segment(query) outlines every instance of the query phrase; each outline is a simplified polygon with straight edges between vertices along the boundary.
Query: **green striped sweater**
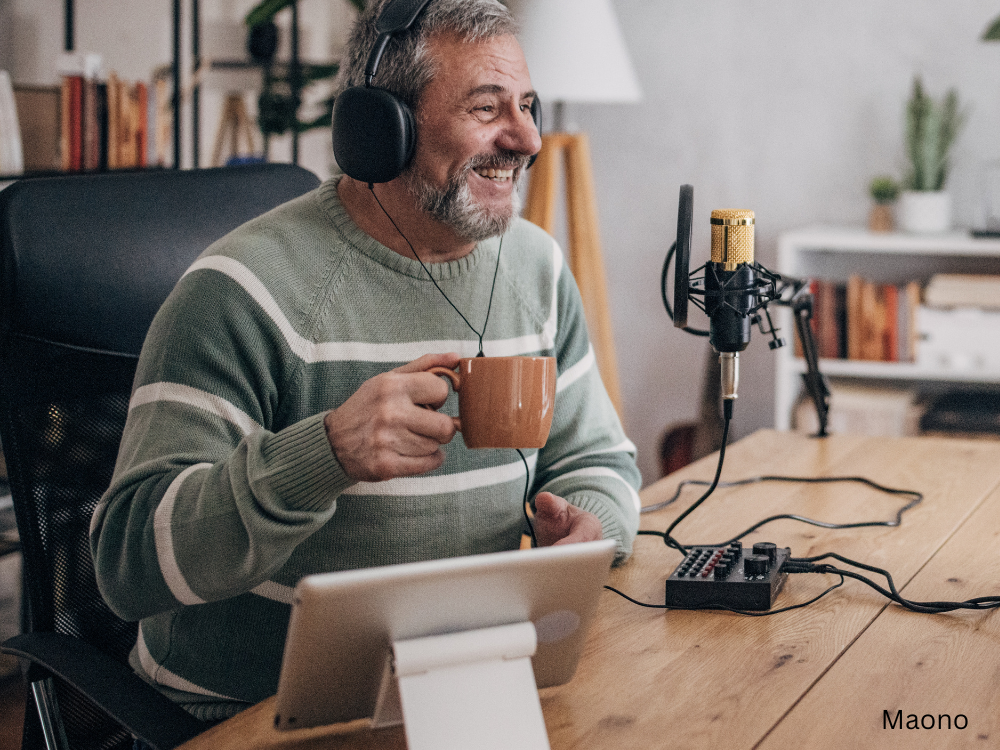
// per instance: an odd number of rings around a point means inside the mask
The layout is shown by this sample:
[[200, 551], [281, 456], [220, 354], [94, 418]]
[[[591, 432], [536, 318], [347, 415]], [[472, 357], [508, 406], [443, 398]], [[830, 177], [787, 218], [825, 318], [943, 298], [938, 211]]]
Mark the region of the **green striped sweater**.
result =
[[[323, 424], [324, 413], [340, 405], [368, 378], [432, 351], [476, 355], [477, 338], [439, 293], [416, 261], [402, 257], [360, 231], [342, 207], [333, 181], [243, 226], [208, 248], [181, 279], [152, 324], [140, 360], [113, 482], [92, 517], [91, 542], [99, 584], [108, 603], [121, 616], [141, 623], [131, 662], [139, 674], [200, 717], [222, 718], [275, 693], [294, 584], [307, 574], [517, 548], [521, 532], [525, 468], [515, 450], [467, 450], [459, 434], [446, 446], [444, 466], [426, 475], [368, 483], [349, 480], [331, 452]], [[547, 489], [599, 517], [605, 536], [618, 540], [620, 558], [629, 554], [638, 523], [638, 475], [633, 452], [598, 375], [577, 288], [552, 237], [519, 219], [503, 238], [495, 295], [484, 340], [485, 355], [556, 355], [558, 363], [556, 408], [550, 437], [544, 449], [527, 452], [532, 494]], [[474, 326], [482, 325], [500, 242], [494, 237], [460, 260], [427, 266], [439, 284]], [[453, 392], [441, 411], [458, 414]]]

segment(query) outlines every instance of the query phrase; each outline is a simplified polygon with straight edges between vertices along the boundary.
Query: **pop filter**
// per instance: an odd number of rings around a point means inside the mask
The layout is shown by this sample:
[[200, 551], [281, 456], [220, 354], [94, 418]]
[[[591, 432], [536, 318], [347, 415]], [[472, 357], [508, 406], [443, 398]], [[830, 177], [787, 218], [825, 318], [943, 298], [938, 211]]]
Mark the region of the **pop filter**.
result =
[[673, 322], [675, 327], [683, 328], [687, 326], [688, 303], [689, 297], [689, 271], [692, 237], [693, 213], [693, 185], [685, 184], [680, 187], [678, 211], [674, 277], [674, 299]]

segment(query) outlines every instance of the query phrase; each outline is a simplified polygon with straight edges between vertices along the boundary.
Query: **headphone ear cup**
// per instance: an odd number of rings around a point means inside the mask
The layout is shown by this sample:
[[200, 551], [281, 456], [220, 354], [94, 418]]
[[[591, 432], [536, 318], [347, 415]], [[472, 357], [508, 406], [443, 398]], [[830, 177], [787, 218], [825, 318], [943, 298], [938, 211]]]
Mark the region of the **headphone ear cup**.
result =
[[[536, 96], [533, 100], [531, 106], [530, 111], [537, 130], [540, 137], [542, 133], [542, 107], [539, 98]], [[531, 156], [527, 166], [529, 169], [534, 163], [537, 157], [537, 154]]]
[[387, 90], [369, 87], [357, 86], [347, 89], [338, 96], [334, 104], [332, 133], [334, 154], [337, 162], [344, 173], [357, 180], [371, 184], [391, 181], [400, 175], [409, 163], [415, 148], [415, 123], [411, 110], [403, 101]]

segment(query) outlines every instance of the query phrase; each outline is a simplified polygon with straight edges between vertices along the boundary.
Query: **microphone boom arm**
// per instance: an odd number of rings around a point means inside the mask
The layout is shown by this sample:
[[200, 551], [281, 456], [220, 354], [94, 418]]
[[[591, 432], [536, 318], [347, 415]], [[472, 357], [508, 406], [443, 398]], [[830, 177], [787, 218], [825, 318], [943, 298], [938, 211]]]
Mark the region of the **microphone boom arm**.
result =
[[812, 325], [814, 299], [807, 280], [787, 278], [771, 273], [775, 278], [777, 292], [772, 301], [779, 305], [788, 307], [792, 310], [798, 335], [806, 365], [806, 372], [802, 374], [804, 387], [815, 405], [818, 422], [818, 431], [815, 437], [826, 437], [829, 410], [830, 392], [827, 379], [820, 373], [818, 351]]

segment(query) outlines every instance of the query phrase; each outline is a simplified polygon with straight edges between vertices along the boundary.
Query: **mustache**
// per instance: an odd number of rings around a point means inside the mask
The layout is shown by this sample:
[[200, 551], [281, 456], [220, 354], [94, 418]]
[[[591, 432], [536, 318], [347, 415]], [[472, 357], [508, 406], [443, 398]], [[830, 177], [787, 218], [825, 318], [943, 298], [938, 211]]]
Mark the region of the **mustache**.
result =
[[478, 155], [469, 160], [466, 166], [466, 170], [472, 170], [481, 168], [492, 169], [513, 169], [519, 171], [525, 171], [530, 160], [530, 156], [526, 156], [510, 151], [502, 151], [492, 154], [484, 154]]

